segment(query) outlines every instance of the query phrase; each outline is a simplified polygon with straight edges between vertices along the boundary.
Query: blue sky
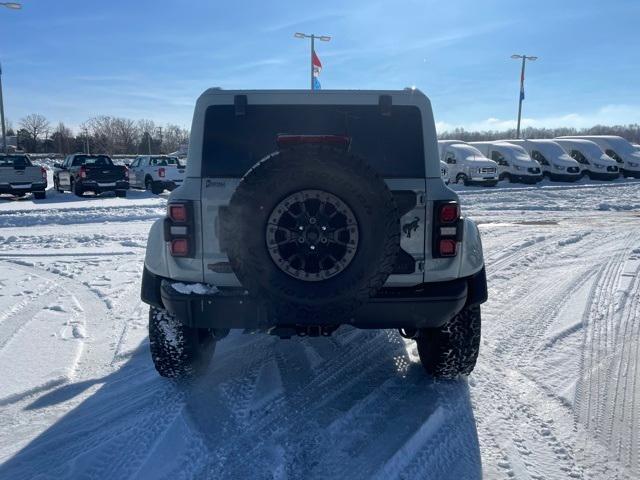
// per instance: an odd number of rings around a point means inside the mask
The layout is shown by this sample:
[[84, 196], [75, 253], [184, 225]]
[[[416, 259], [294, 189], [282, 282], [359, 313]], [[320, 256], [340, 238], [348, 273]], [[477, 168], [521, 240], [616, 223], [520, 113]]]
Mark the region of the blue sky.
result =
[[509, 56], [518, 52], [541, 57], [528, 65], [523, 119], [526, 126], [590, 126], [594, 124], [640, 123], [640, 2], [636, 0], [574, 0], [498, 1], [459, 0], [325, 1], [319, 2], [247, 0], [225, 1], [125, 1], [23, 0], [23, 11], [0, 10], [0, 59], [2, 63], [6, 114], [15, 126], [26, 113], [43, 113], [53, 122], [62, 121], [74, 127], [93, 115], [104, 114], [190, 125], [194, 101], [203, 90], [216, 85], [225, 88], [307, 88], [309, 44], [292, 36], [297, 31], [331, 35], [333, 39], [316, 47], [324, 66], [320, 79], [324, 88], [392, 89], [415, 85], [431, 98], [439, 130], [460, 126], [472, 129], [513, 127], [519, 86], [519, 64]]

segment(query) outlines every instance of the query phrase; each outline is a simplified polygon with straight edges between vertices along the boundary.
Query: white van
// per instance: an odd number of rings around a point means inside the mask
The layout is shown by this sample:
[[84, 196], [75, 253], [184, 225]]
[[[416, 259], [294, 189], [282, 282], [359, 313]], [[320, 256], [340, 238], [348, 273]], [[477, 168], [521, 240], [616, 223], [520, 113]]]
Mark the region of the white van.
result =
[[449, 176], [451, 180], [457, 183], [463, 183], [466, 185], [475, 184], [487, 186], [495, 186], [498, 181], [498, 167], [496, 162], [488, 159], [476, 148], [464, 142], [457, 140], [446, 140], [442, 141], [438, 141], [440, 160], [445, 162], [449, 171]]
[[590, 179], [605, 180], [611, 180], [619, 177], [619, 169], [615, 160], [610, 157], [595, 143], [589, 140], [573, 138], [556, 138], [554, 141], [560, 145], [568, 154], [578, 162], [581, 169], [581, 173], [588, 175]]
[[572, 182], [581, 178], [581, 169], [577, 161], [570, 157], [559, 144], [552, 140], [548, 139], [519, 139], [517, 140], [509, 140], [510, 143], [521, 146], [525, 149], [532, 159], [539, 163], [542, 169], [543, 175], [554, 181], [561, 181]]
[[449, 185], [450, 181], [449, 170], [447, 164], [441, 160], [440, 161], [440, 166], [441, 176], [446, 185]]
[[634, 149], [633, 145], [625, 139], [619, 136], [601, 135], [592, 135], [588, 136], [576, 136], [558, 137], [561, 138], [579, 138], [592, 141], [598, 145], [607, 155], [615, 160], [623, 176], [628, 177], [640, 178], [640, 152]]
[[518, 182], [532, 184], [539, 182], [542, 178], [542, 171], [540, 166], [536, 161], [532, 160], [528, 153], [520, 146], [504, 141], [486, 141], [484, 142], [470, 142], [469, 144], [479, 149], [484, 155], [497, 163], [498, 167], [499, 180], [507, 179], [511, 182]]

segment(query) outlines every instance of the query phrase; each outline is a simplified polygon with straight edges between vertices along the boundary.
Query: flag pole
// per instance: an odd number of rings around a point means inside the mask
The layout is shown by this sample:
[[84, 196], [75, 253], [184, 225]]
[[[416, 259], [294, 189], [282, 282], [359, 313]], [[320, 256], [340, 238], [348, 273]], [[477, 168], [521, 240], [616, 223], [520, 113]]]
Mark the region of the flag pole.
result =
[[518, 112], [517, 127], [516, 138], [518, 139], [520, 138], [521, 120], [522, 104], [523, 100], [524, 82], [525, 68], [526, 56], [523, 56], [522, 60], [521, 75], [520, 89], [519, 98], [519, 105]]
[[524, 88], [525, 70], [526, 60], [533, 61], [538, 60], [538, 56], [531, 56], [514, 54], [510, 57], [513, 59], [522, 59], [521, 71], [519, 101], [518, 114], [516, 134], [516, 138], [519, 139], [521, 131], [521, 123], [522, 103], [524, 99]]
[[314, 45], [315, 35], [311, 34], [311, 50], [310, 63], [311, 71], [310, 69], [311, 76], [310, 80], [311, 82], [310, 84], [311, 90], [314, 90], [314, 66], [313, 61], [314, 49]]
[[[314, 73], [314, 66], [315, 44], [315, 40], [317, 39], [321, 41], [328, 42], [331, 40], [331, 36], [323, 35], [308, 34], [300, 32], [296, 32], [294, 35], [295, 38], [302, 39], [310, 39], [311, 41], [310, 71], [310, 86], [311, 90], [315, 90], [315, 85], [316, 85]], [[321, 65], [318, 66], [321, 67]]]

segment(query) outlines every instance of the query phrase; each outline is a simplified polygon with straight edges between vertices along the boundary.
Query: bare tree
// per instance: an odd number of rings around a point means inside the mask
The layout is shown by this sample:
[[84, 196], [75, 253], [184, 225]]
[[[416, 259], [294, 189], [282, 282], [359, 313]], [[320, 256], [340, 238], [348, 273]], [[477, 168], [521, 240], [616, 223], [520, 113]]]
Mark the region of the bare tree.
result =
[[42, 114], [30, 114], [20, 120], [20, 127], [27, 135], [28, 148], [30, 152], [35, 152], [37, 149], [38, 141], [41, 135], [49, 131], [49, 121]]
[[167, 124], [164, 130], [162, 146], [163, 150], [169, 153], [177, 150], [184, 144], [188, 143], [189, 137], [189, 131], [174, 124]]
[[71, 153], [73, 144], [73, 133], [70, 128], [66, 127], [63, 122], [59, 122], [52, 135], [51, 134], [51, 139], [55, 149], [61, 154], [64, 155]]
[[115, 137], [114, 118], [106, 115], [100, 115], [89, 119], [85, 125], [89, 131], [92, 153], [109, 153], [113, 152], [115, 143]]
[[142, 153], [152, 153], [153, 149], [153, 137], [156, 130], [156, 123], [152, 120], [146, 119], [138, 120], [137, 125], [139, 130], [140, 138], [141, 136], [138, 150]]
[[114, 137], [115, 149], [110, 153], [115, 153], [126, 154], [135, 152], [136, 146], [139, 136], [139, 130], [134, 121], [129, 119], [121, 118], [114, 118], [112, 121], [112, 126]]

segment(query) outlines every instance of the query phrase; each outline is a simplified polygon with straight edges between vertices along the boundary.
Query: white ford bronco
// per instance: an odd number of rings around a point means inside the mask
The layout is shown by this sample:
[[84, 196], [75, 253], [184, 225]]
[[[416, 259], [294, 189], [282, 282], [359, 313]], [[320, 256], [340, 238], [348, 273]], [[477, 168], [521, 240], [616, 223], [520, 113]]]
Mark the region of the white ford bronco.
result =
[[424, 369], [435, 377], [449, 378], [469, 374], [475, 366], [480, 342], [480, 305], [488, 298], [480, 234], [474, 222], [461, 216], [457, 195], [442, 182], [435, 127], [430, 102], [420, 91], [229, 91], [210, 89], [197, 100], [192, 126], [186, 174], [183, 184], [169, 195], [166, 218], [156, 222], [150, 229], [142, 281], [142, 300], [150, 305], [149, 332], [151, 354], [157, 371], [165, 377], [191, 376], [210, 361], [215, 345], [233, 329], [274, 334], [286, 339], [296, 335], [327, 336], [343, 325], [371, 329], [398, 329], [403, 336], [415, 340]]

